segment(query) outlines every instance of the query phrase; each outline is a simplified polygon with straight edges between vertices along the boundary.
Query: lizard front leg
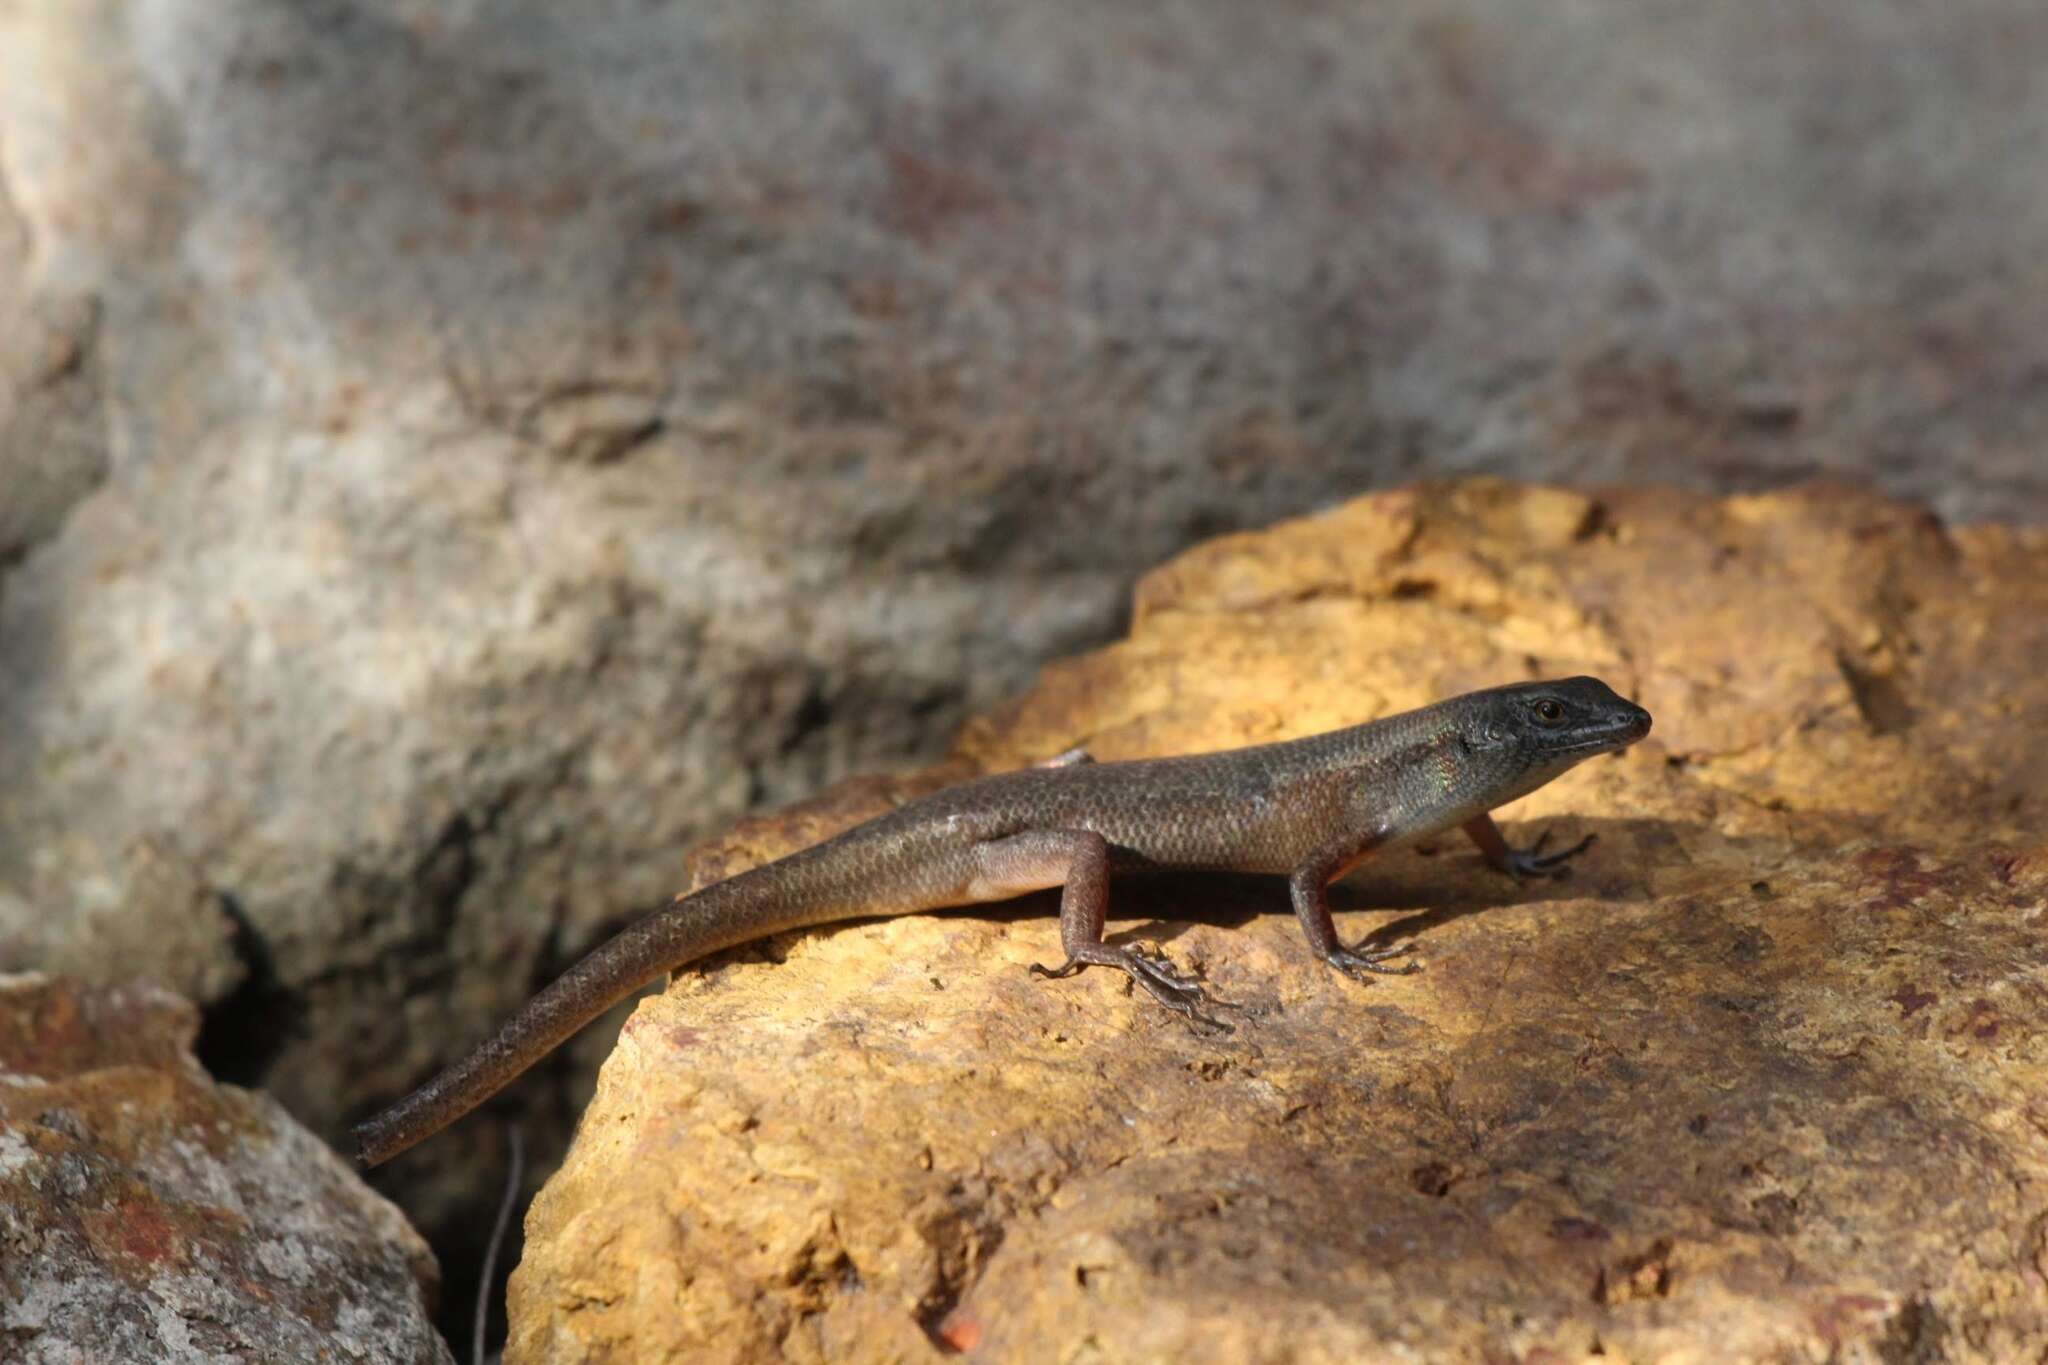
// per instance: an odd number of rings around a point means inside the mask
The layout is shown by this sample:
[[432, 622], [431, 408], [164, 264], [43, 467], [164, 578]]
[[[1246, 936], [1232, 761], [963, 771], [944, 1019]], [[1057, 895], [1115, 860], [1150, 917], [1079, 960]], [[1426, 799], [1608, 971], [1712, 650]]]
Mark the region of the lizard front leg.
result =
[[1345, 948], [1338, 938], [1329, 904], [1327, 887], [1377, 852], [1385, 842], [1385, 835], [1376, 831], [1332, 845], [1318, 853], [1289, 877], [1292, 906], [1313, 951], [1326, 963], [1359, 980], [1362, 973], [1407, 974], [1420, 970], [1420, 964], [1410, 963], [1397, 967], [1382, 965], [1387, 959], [1409, 951], [1405, 945], [1367, 951]]
[[1546, 830], [1529, 849], [1515, 849], [1508, 845], [1490, 815], [1483, 813], [1462, 824], [1463, 830], [1479, 848], [1493, 867], [1519, 880], [1533, 876], [1562, 877], [1570, 871], [1564, 864], [1593, 845], [1596, 836], [1589, 834], [1570, 847], [1548, 855], [1542, 854], [1550, 836]]
[[1032, 974], [1055, 979], [1072, 975], [1085, 966], [1107, 966], [1125, 972], [1158, 1002], [1194, 1023], [1229, 1033], [1232, 1027], [1205, 1011], [1220, 1003], [1211, 999], [1196, 980], [1182, 972], [1162, 954], [1103, 942], [1109, 883], [1109, 845], [1102, 835], [1093, 831], [1047, 830], [1020, 834], [982, 844], [975, 850], [985, 888], [1000, 887], [1016, 891], [1061, 885], [1060, 932], [1066, 959], [1057, 969], [1031, 964]]

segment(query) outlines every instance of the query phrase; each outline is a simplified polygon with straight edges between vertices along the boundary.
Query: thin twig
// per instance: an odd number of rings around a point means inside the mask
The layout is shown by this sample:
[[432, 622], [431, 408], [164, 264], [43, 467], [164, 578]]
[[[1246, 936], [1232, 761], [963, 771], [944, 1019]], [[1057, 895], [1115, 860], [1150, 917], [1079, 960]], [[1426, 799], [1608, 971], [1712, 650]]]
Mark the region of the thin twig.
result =
[[473, 1318], [472, 1365], [484, 1365], [486, 1330], [490, 1297], [494, 1282], [495, 1265], [523, 1178], [523, 1141], [520, 1126], [514, 1124], [508, 1128], [508, 1176], [482, 1266]]

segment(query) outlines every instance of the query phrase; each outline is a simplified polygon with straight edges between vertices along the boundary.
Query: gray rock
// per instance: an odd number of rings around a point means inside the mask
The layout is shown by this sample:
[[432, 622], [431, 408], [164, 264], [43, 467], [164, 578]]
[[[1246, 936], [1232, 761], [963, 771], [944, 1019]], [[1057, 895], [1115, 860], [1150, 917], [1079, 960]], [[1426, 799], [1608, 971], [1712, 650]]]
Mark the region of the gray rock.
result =
[[0, 1259], [0, 1357], [19, 1363], [280, 1361], [417, 1362], [453, 1360], [426, 1318], [437, 1277], [431, 1253], [395, 1207], [370, 1191], [328, 1148], [263, 1095], [211, 1083], [189, 1052], [198, 1017], [187, 1002], [142, 982], [86, 989], [35, 975], [0, 976]]
[[[1419, 474], [1466, 471], [1739, 488], [1840, 464], [1958, 517], [2048, 514], [2048, 311], [2039, 307], [2048, 205], [2037, 152], [2048, 123], [2048, 10], [2029, 0], [1935, 7], [1491, 6], [964, 8], [880, 0], [833, 6], [359, 0], [225, 9], [191, 0], [0, 6], [0, 965], [154, 971], [213, 1008], [206, 1054], [325, 1133], [474, 1041], [565, 958], [675, 889], [685, 846], [743, 809], [931, 752], [962, 716], [1019, 687], [1041, 661], [1112, 633], [1133, 573], [1188, 542]], [[477, 1124], [423, 1154], [408, 1205], [434, 1223], [484, 1191]], [[539, 1078], [558, 1127], [587, 1067]]]

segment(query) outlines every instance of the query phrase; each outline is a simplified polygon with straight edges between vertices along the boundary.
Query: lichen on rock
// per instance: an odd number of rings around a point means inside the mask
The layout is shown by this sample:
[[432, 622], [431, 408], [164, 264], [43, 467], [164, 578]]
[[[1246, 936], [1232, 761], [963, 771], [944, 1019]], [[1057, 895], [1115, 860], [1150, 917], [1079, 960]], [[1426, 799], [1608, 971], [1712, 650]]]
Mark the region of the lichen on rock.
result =
[[190, 1053], [199, 1018], [189, 1002], [144, 981], [90, 988], [35, 974], [0, 975], [0, 1359], [30, 1365], [96, 1362], [330, 1361], [411, 1365], [452, 1360], [428, 1318], [439, 1275], [425, 1243], [392, 1204], [370, 1191], [336, 1154], [262, 1094], [211, 1082]]

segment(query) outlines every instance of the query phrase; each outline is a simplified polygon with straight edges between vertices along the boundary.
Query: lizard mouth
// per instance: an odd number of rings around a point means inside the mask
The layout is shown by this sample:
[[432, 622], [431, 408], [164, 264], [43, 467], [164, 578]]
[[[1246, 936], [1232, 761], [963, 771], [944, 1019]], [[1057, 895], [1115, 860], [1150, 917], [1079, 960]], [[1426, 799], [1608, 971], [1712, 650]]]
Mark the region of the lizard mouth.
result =
[[1652, 726], [1652, 717], [1648, 711], [1640, 707], [1630, 707], [1628, 711], [1603, 721], [1577, 729], [1570, 738], [1553, 749], [1556, 755], [1573, 757], [1621, 749], [1639, 741], [1648, 735]]

